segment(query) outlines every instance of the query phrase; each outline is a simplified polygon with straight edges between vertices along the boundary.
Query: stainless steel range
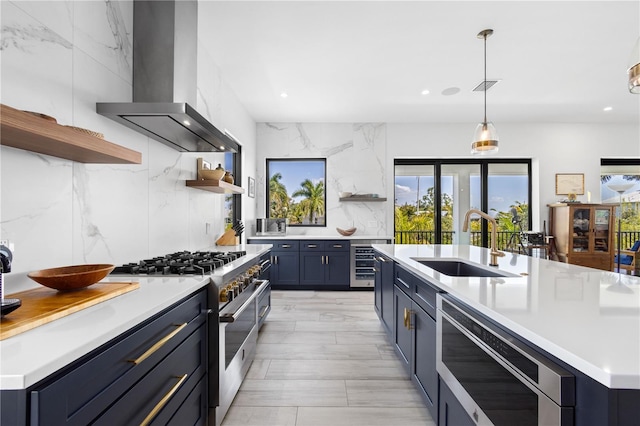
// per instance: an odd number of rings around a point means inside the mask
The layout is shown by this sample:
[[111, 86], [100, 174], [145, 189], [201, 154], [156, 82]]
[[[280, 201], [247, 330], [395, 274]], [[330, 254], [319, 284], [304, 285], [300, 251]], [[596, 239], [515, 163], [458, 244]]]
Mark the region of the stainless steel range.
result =
[[256, 257], [247, 262], [244, 251], [220, 252], [201, 251], [197, 252], [182, 251], [171, 254], [122, 265], [115, 268], [111, 275], [155, 275], [172, 276], [195, 275], [209, 278], [211, 283], [208, 287], [208, 294], [210, 318], [208, 323], [209, 331], [209, 424], [220, 425], [233, 400], [254, 358], [259, 326], [264, 320], [270, 309], [270, 282], [259, 277], [271, 266], [268, 259]]

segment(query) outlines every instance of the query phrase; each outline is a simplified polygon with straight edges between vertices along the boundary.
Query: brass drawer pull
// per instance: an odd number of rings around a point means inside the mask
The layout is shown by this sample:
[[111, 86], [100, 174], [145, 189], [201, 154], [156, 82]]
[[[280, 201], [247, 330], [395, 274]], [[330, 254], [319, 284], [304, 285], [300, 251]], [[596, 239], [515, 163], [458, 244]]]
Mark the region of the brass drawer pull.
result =
[[341, 244], [335, 244], [334, 243], [333, 248], [341, 248], [344, 246]]
[[158, 403], [145, 418], [141, 423], [140, 426], [147, 426], [169, 401], [187, 378], [189, 374], [185, 374], [179, 378], [179, 380], [169, 391]]
[[283, 244], [282, 243], [281, 248], [291, 248], [291, 245], [289, 244]]
[[308, 244], [307, 247], [310, 248], [317, 248], [317, 245], [315, 244]]
[[129, 360], [127, 361], [135, 364], [139, 364], [154, 353], [159, 349], [177, 334], [185, 327], [187, 326], [187, 323], [180, 324], [176, 329], [158, 341], [145, 352], [141, 356], [134, 360]]

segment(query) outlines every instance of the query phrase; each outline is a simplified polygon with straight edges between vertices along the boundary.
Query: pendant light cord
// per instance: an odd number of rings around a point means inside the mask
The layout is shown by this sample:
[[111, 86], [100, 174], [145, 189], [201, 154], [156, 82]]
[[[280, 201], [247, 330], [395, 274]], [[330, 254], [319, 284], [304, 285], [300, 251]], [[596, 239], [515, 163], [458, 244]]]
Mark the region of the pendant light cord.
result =
[[487, 73], [486, 49], [487, 34], [485, 33], [483, 37], [484, 39], [484, 83], [483, 81], [484, 89], [484, 122], [486, 127], [487, 119], [486, 107], [487, 105], [486, 97], [487, 89], [487, 84], [486, 86], [487, 81], [486, 77]]

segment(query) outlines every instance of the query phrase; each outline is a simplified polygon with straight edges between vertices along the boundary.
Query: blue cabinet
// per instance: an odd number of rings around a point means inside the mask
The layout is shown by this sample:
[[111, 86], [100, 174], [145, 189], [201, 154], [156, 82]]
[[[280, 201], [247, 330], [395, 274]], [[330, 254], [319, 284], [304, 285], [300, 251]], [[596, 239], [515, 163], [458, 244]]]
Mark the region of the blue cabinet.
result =
[[376, 252], [374, 259], [374, 265], [375, 277], [374, 281], [375, 305], [376, 310], [379, 317], [382, 321], [384, 327], [387, 333], [391, 336], [394, 319], [394, 264], [393, 260]]
[[349, 250], [350, 246], [348, 241], [333, 240], [331, 241], [302, 241], [300, 248], [300, 284], [305, 285], [320, 286], [333, 289], [340, 288], [346, 289], [349, 287], [350, 273], [350, 254]]
[[436, 331], [435, 308], [436, 288], [412, 273], [400, 265], [396, 265], [394, 271], [394, 309], [393, 340], [397, 354], [420, 393], [434, 419], [438, 419], [438, 375], [436, 369]]
[[29, 389], [8, 393], [12, 402], [20, 402], [20, 405], [7, 405], [3, 390], [2, 424], [23, 425], [29, 418], [29, 423], [34, 425], [139, 424], [146, 418], [153, 424], [167, 424], [179, 419], [189, 419], [189, 424], [203, 425], [207, 423], [208, 388], [207, 363], [207, 298], [205, 290], [200, 290], [154, 317], [120, 336]]
[[269, 278], [272, 288], [277, 289], [295, 288], [299, 283], [299, 242], [295, 240], [253, 240], [249, 239], [247, 243], [266, 244], [271, 244], [272, 246], [270, 257], [271, 265], [269, 272]]
[[444, 381], [440, 381], [439, 408], [439, 417], [437, 421], [438, 426], [475, 426], [476, 424], [469, 416], [459, 401], [448, 387]]

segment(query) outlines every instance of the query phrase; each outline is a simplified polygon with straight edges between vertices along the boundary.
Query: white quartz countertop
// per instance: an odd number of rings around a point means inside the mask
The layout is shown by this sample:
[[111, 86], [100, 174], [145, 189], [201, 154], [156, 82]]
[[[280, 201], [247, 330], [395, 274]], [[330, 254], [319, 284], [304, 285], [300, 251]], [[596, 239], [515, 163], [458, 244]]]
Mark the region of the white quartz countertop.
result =
[[[211, 249], [221, 251], [247, 250], [247, 255], [216, 270], [211, 274], [203, 276], [109, 276], [101, 282], [139, 282], [140, 288], [4, 340], [0, 341], [0, 389], [24, 389], [36, 383], [70, 363], [97, 348], [213, 281], [219, 281], [270, 249], [272, 245], [260, 244], [229, 247], [216, 247]], [[25, 282], [15, 283], [9, 288], [8, 293], [39, 286], [27, 278]], [[12, 274], [6, 274], [7, 279]], [[15, 278], [22, 281], [22, 277]]]
[[386, 240], [393, 241], [395, 237], [389, 236], [361, 235], [341, 236], [343, 235], [336, 235], [263, 235], [247, 236], [247, 240], [261, 240], [259, 239], [268, 240], [339, 240], [343, 239], [348, 240]]
[[[498, 259], [498, 268], [488, 267], [489, 249], [460, 245], [389, 245], [373, 245], [380, 252], [389, 256], [418, 275], [527, 340], [610, 388], [627, 389], [640, 389], [640, 278], [626, 275], [509, 253]], [[413, 258], [456, 258], [482, 265], [486, 268], [514, 275], [503, 278], [467, 277], [449, 277], [421, 264]]]

